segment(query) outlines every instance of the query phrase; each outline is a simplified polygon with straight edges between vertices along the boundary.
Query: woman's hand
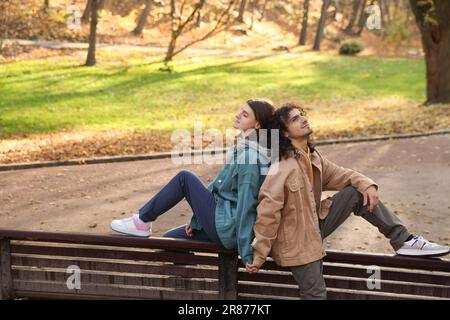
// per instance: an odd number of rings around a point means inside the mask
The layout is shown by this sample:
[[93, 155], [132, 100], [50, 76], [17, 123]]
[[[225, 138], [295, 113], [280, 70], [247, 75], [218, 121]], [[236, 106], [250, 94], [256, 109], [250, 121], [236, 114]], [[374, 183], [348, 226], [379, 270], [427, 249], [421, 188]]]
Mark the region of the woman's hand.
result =
[[193, 233], [193, 231], [189, 224], [186, 224], [185, 229], [185, 233], [186, 231], [187, 236], [192, 237]]
[[259, 270], [260, 269], [256, 266], [255, 265], [246, 263], [246, 271], [250, 274], [256, 274]]

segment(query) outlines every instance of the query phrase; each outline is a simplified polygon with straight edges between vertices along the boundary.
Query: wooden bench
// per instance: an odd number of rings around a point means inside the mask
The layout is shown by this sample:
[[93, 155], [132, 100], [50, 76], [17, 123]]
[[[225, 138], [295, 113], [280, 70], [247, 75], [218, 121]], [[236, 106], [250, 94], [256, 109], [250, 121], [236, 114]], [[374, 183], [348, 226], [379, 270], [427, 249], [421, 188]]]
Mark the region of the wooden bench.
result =
[[[4, 230], [0, 230], [0, 299], [26, 298], [63, 299], [260, 299], [299, 299], [297, 284], [288, 269], [279, 267], [272, 261], [267, 261], [259, 273], [254, 275], [246, 273], [235, 252], [228, 250], [217, 244], [165, 238], [155, 238], [145, 239], [120, 236]], [[324, 261], [324, 273], [330, 299], [450, 299], [450, 260], [428, 259], [328, 251]], [[378, 288], [368, 272], [367, 266], [379, 268], [381, 281]], [[80, 271], [79, 276], [81, 287], [70, 289], [67, 283], [74, 274], [77, 267]], [[376, 286], [370, 290], [368, 283]]]

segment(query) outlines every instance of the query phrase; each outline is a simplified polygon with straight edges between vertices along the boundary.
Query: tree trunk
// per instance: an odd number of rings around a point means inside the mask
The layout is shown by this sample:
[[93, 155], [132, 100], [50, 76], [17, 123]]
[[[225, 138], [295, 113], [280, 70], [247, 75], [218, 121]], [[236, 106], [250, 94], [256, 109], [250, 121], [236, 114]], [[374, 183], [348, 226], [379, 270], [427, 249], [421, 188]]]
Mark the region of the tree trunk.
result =
[[353, 27], [357, 18], [360, 6], [362, 3], [362, 1], [360, 0], [354, 0], [352, 5], [351, 14], [348, 25], [347, 26], [344, 31], [345, 32], [349, 34], [352, 34], [353, 32]]
[[265, 0], [263, 5], [262, 8], [260, 15], [259, 21], [262, 21], [264, 19], [266, 11], [268, 0]]
[[164, 61], [166, 63], [167, 63], [172, 60], [176, 46], [176, 42], [178, 37], [177, 35], [172, 35], [171, 40], [168, 47]]
[[152, 2], [154, 0], [145, 0], [145, 6], [138, 19], [137, 25], [133, 31], [133, 34], [137, 35], [141, 35], [144, 28], [146, 24], [148, 16], [149, 16], [151, 10]]
[[237, 19], [237, 20], [239, 23], [243, 23], [244, 21], [244, 15], [247, 2], [247, 0], [241, 0], [240, 8], [239, 9], [239, 13]]
[[310, 0], [304, 0], [303, 7], [302, 22], [302, 26], [299, 41], [299, 45], [306, 45], [307, 35], [308, 20], [309, 6]]
[[81, 18], [82, 23], [86, 23], [90, 20], [89, 19], [91, 12], [92, 4], [92, 0], [88, 0], [85, 8], [83, 12], [83, 14]]
[[91, 9], [90, 34], [89, 35], [89, 45], [87, 58], [85, 66], [92, 66], [96, 64], [96, 56], [95, 58], [96, 50], [96, 35], [98, 19], [98, 4], [99, 0], [92, 0]]
[[356, 33], [359, 37], [364, 29], [367, 19], [369, 16], [369, 15], [366, 11], [367, 6], [366, 5], [366, 0], [364, 0], [362, 1], [362, 5], [360, 8], [360, 13], [358, 23], [358, 29]]
[[386, 4], [386, 0], [380, 0], [380, 3], [379, 3], [381, 11], [382, 17], [382, 22], [384, 26], [388, 25], [390, 23], [389, 8], [387, 2]]
[[424, 6], [418, 6], [419, 0], [410, 0], [411, 8], [416, 19], [417, 24], [420, 30], [423, 48], [425, 52], [426, 73], [427, 87], [427, 104], [440, 103], [450, 103], [450, 1], [446, 0], [434, 0], [434, 10], [436, 25], [428, 23], [425, 18], [428, 9]]
[[170, 6], [171, 28], [171, 39], [169, 43], [165, 58], [164, 57], [164, 62], [167, 63], [172, 60], [176, 46], [176, 42], [178, 37], [177, 29], [179, 28], [179, 25], [175, 25], [175, 21], [177, 14], [177, 12], [175, 0], [170, 0]]
[[255, 11], [257, 7], [258, 3], [259, 0], [254, 0], [252, 1], [251, 14], [251, 21], [250, 30], [253, 30], [254, 20]]
[[319, 51], [321, 43], [323, 36], [324, 29], [327, 16], [327, 10], [330, 3], [330, 0], [323, 0], [320, 19], [318, 24], [313, 50]]

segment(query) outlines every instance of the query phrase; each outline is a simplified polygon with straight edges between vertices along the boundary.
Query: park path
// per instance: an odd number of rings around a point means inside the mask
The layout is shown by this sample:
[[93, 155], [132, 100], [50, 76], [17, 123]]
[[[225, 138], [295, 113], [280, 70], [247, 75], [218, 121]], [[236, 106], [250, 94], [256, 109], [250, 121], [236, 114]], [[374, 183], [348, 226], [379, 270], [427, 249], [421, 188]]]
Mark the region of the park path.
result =
[[[213, 56], [245, 57], [264, 57], [278, 55], [278, 56], [295, 57], [300, 57], [301, 53], [292, 53], [284, 51], [278, 52], [271, 51], [263, 52], [259, 51], [237, 50], [215, 49], [191, 48], [187, 48], [183, 53], [190, 55]], [[13, 39], [6, 39], [4, 43], [15, 43], [22, 46], [31, 46], [51, 49], [86, 50], [88, 49], [88, 43], [78, 42], [72, 42], [53, 40], [35, 40]], [[106, 44], [98, 43], [95, 48], [100, 49], [122, 51], [126, 51], [130, 50], [137, 51], [162, 54], [166, 53], [167, 49], [166, 47], [159, 47], [142, 45], [120, 44]]]
[[[169, 159], [160, 159], [128, 162], [56, 167], [0, 172], [0, 227], [27, 230], [86, 232], [110, 234], [109, 226], [111, 219], [125, 217], [136, 211], [182, 168], [196, 173], [207, 185], [220, 169], [220, 165], [195, 165], [177, 166]], [[450, 135], [439, 135], [419, 138], [319, 146], [322, 153], [334, 162], [361, 172], [374, 179], [379, 185], [380, 199], [395, 211], [411, 232], [420, 233], [433, 241], [450, 244]], [[388, 241], [379, 235], [378, 231], [360, 218], [352, 215], [338, 230], [325, 241], [327, 249], [392, 253]], [[168, 229], [184, 223], [190, 219], [191, 211], [186, 201], [182, 201], [153, 224], [155, 236], [160, 236]]]

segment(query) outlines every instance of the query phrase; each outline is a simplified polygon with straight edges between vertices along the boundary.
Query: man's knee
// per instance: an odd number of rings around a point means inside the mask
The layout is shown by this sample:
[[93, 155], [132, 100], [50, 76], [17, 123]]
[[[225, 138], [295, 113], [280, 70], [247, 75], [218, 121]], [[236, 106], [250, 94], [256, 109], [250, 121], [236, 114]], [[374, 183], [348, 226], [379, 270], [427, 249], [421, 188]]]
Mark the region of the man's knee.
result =
[[351, 206], [352, 210], [356, 215], [360, 215], [359, 213], [363, 206], [363, 196], [357, 189], [352, 186], [346, 186], [341, 192], [342, 194], [340, 200], [347, 204]]
[[353, 200], [354, 201], [361, 204], [362, 206], [363, 201], [363, 197], [361, 193], [355, 188], [352, 186], [348, 186], [344, 188], [343, 193], [345, 194], [345, 198], [349, 201]]

